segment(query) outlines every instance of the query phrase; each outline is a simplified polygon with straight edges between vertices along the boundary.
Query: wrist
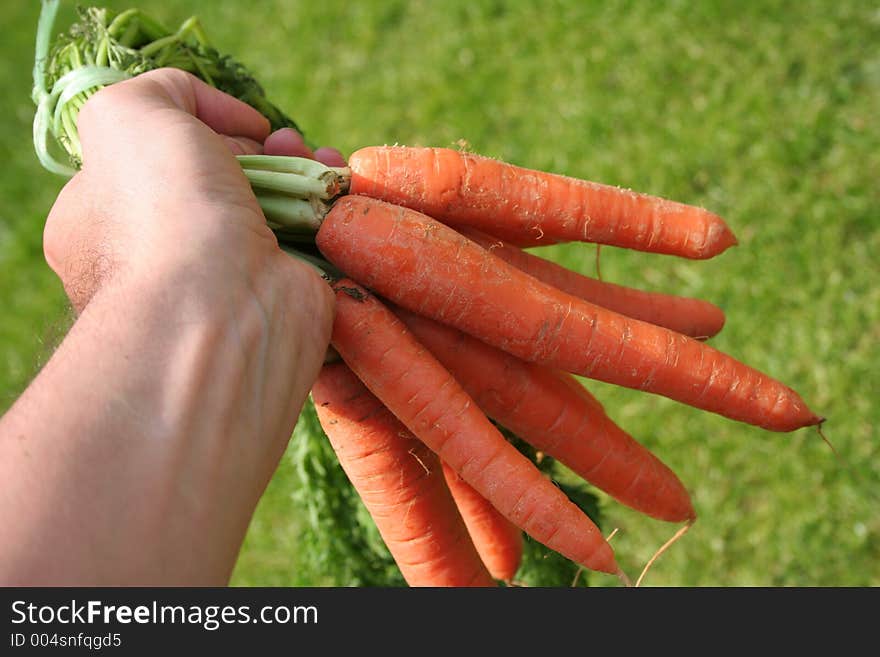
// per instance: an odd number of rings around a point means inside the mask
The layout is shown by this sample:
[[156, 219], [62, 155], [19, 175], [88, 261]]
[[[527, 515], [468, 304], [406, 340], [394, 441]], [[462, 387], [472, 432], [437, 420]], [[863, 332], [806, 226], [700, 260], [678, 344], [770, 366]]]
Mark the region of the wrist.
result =
[[0, 436], [20, 436], [19, 440], [0, 440], [0, 474], [6, 484], [0, 494], [0, 516], [11, 518], [0, 553], [0, 580], [25, 583], [152, 584], [223, 584], [229, 575], [255, 505], [276, 466], [311, 382], [317, 373], [329, 333], [329, 311], [320, 302], [325, 284], [303, 267], [284, 271], [289, 263], [280, 256], [236, 278], [208, 263], [203, 267], [157, 267], [151, 275], [137, 275], [134, 269], [113, 276], [94, 296], [48, 364], [0, 424]]

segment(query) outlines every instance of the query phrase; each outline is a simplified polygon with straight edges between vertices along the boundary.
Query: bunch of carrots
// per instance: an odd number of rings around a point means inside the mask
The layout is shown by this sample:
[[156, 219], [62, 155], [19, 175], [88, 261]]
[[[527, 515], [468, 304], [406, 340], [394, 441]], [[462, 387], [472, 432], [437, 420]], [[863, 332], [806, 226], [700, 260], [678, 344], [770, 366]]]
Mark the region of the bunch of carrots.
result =
[[[362, 149], [351, 156], [350, 192], [334, 201], [314, 239], [321, 254], [345, 275], [333, 281], [338, 307], [331, 343], [344, 362], [327, 366], [312, 392], [318, 415], [354, 485], [359, 489], [409, 582], [460, 585], [509, 578], [516, 568], [518, 529], [586, 568], [622, 575], [611, 548], [596, 526], [500, 434], [490, 417], [622, 503], [660, 520], [691, 523], [696, 516], [687, 491], [673, 472], [614, 423], [573, 374], [650, 392], [770, 430], [787, 431], [822, 422], [792, 389], [704, 343], [722, 328], [724, 317], [719, 308], [702, 301], [629, 290], [571, 272], [522, 250], [517, 245], [582, 240], [692, 258], [711, 258], [736, 242], [722, 218], [704, 210], [612, 187], [523, 168], [455, 150], [383, 147]], [[403, 515], [392, 512], [396, 504], [422, 514], [422, 537], [395, 525]], [[462, 557], [464, 526], [477, 547]], [[432, 453], [414, 458], [413, 435]]]
[[[524, 250], [535, 245], [582, 241], [697, 259], [712, 258], [737, 242], [723, 219], [706, 210], [610, 186], [528, 169], [454, 149], [367, 147], [352, 154], [347, 167], [335, 168], [299, 158], [243, 155], [239, 159], [272, 228], [290, 253], [320, 267], [336, 294], [336, 316], [331, 342], [338, 359], [328, 361], [311, 391], [318, 418], [408, 584], [442, 586], [489, 585], [513, 579], [522, 553], [522, 532], [586, 568], [625, 577], [610, 546], [593, 522], [501, 434], [500, 424], [625, 505], [662, 521], [692, 523], [696, 515], [686, 488], [668, 467], [611, 421], [574, 374], [661, 395], [700, 409], [777, 432], [822, 423], [792, 388], [705, 344], [725, 324], [722, 310], [705, 301], [631, 289], [574, 273]], [[159, 53], [165, 63], [196, 61], [210, 53], [194, 25], [166, 34], [134, 10], [117, 16], [93, 10], [99, 45], [78, 42], [81, 48], [93, 47], [90, 77], [78, 82], [68, 39], [53, 51], [61, 54], [34, 75], [41, 124], [64, 146], [76, 143], [75, 122], [62, 119], [102, 85], [94, 69], [113, 68], [113, 50]], [[38, 152], [47, 167], [53, 160], [38, 138]], [[151, 29], [138, 32], [139, 19]]]

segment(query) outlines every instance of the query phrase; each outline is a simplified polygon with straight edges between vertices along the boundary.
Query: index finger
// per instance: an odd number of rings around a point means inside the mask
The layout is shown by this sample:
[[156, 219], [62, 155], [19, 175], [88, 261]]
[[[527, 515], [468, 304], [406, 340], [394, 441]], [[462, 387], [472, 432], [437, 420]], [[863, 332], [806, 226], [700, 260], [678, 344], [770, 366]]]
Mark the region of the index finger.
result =
[[141, 76], [155, 81], [160, 84], [174, 103], [180, 108], [191, 113], [218, 133], [224, 135], [244, 137], [261, 142], [267, 137], [270, 131], [269, 120], [248, 104], [207, 84], [193, 75], [177, 69], [168, 68], [152, 71]]
[[139, 139], [149, 127], [144, 123], [152, 110], [180, 110], [196, 118], [217, 133], [230, 136], [244, 137], [261, 143], [270, 132], [269, 120], [246, 103], [208, 85], [194, 76], [179, 69], [165, 68], [141, 74], [131, 79], [106, 87], [90, 98], [79, 112], [77, 126], [83, 142], [84, 158], [87, 144], [91, 142], [90, 133], [105, 134], [107, 127], [112, 126], [123, 134], [130, 128], [137, 129]]

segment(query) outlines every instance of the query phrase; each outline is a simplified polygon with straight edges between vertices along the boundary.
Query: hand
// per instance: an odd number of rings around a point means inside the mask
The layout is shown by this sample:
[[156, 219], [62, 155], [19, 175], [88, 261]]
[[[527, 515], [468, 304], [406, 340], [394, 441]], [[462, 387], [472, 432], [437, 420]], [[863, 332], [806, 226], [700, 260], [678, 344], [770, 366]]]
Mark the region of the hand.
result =
[[[281, 252], [232, 153], [257, 153], [269, 131], [268, 122], [250, 107], [175, 69], [164, 69], [106, 88], [91, 98], [79, 114], [78, 124], [83, 151], [83, 168], [62, 190], [45, 224], [44, 247], [47, 262], [60, 277], [76, 310], [82, 310], [98, 289], [111, 279], [127, 280], [185, 271], [198, 277], [199, 294], [212, 294], [228, 285], [227, 274], [277, 267], [291, 271], [298, 266]], [[296, 136], [284, 130], [270, 137], [271, 143], [296, 143]]]
[[[45, 258], [61, 280], [79, 316], [67, 337], [33, 383], [0, 422], [0, 514], [6, 521], [0, 532], [0, 582], [26, 584], [222, 584], [227, 582], [251, 515], [285, 448], [296, 418], [322, 363], [332, 325], [333, 296], [316, 272], [281, 252], [232, 153], [259, 152], [270, 126], [255, 110], [179, 71], [164, 68], [106, 88], [87, 101], [77, 120], [83, 151], [83, 169], [64, 187], [45, 224]], [[270, 141], [291, 139], [282, 132]]]
[[335, 167], [344, 167], [348, 164], [342, 154], [334, 148], [324, 147], [318, 148], [313, 152], [305, 143], [302, 136], [296, 131], [290, 128], [283, 128], [271, 134], [265, 141], [263, 145], [263, 153], [267, 155], [274, 155], [303, 157], [317, 160], [328, 166]]

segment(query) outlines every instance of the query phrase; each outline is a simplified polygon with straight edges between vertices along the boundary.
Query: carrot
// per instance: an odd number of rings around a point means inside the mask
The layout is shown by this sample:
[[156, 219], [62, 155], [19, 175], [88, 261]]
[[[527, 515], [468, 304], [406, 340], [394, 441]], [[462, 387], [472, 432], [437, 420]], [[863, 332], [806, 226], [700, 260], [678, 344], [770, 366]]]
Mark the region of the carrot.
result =
[[527, 459], [506, 440], [456, 381], [390, 310], [363, 288], [347, 278], [333, 285], [336, 292], [336, 314], [331, 339], [333, 347], [373, 394], [413, 433], [509, 520], [549, 548], [590, 569], [620, 574], [611, 549], [594, 523]]
[[458, 228], [459, 232], [517, 268], [552, 286], [588, 301], [627, 316], [654, 324], [696, 338], [708, 338], [718, 334], [725, 322], [724, 312], [712, 303], [702, 300], [640, 290], [618, 285], [582, 275], [523, 250], [514, 245], [471, 228]]
[[524, 360], [619, 385], [662, 395], [692, 406], [775, 431], [789, 431], [821, 421], [791, 388], [703, 343], [661, 327], [622, 316], [554, 288], [518, 270], [450, 228], [418, 212], [365, 197], [345, 196], [337, 201], [316, 235], [316, 244], [326, 259], [362, 284], [403, 307], [455, 327]]
[[461, 332], [410, 312], [398, 310], [398, 315], [416, 336], [458, 380], [484, 412], [537, 449], [548, 454], [619, 501], [654, 518], [674, 522], [692, 519], [696, 516], [687, 491], [677, 476], [663, 463], [608, 418], [599, 402], [572, 376], [521, 360]]
[[494, 581], [484, 566], [446, 485], [438, 458], [410, 433], [363, 385], [344, 363], [338, 362], [324, 366], [312, 389], [317, 414], [343, 468], [362, 499], [407, 583], [412, 586], [495, 586]]
[[351, 193], [365, 195], [415, 209], [455, 227], [470, 226], [515, 243], [519, 240], [531, 240], [535, 243], [569, 241], [590, 241], [638, 250], [700, 259], [711, 258], [738, 242], [721, 217], [703, 209], [619, 188], [541, 171], [526, 169], [493, 159], [451, 149], [392, 147], [369, 147], [358, 150], [350, 157]]
[[523, 552], [523, 543], [521, 531], [497, 511], [491, 504], [460, 477], [451, 467], [443, 463], [443, 470], [446, 481], [480, 557], [494, 578], [508, 583], [512, 581], [520, 565]]
[[[521, 249], [525, 249], [535, 247], [549, 246], [562, 243], [562, 244], [571, 242], [566, 240], [557, 240], [551, 239], [545, 236], [513, 235], [507, 235], [505, 238], [498, 235], [489, 235], [489, 233], [478, 231], [489, 237], [499, 240], [503, 240], [507, 244]], [[468, 228], [476, 231], [477, 229], [472, 227], [456, 226], [454, 227], [461, 232], [465, 232], [464, 229]], [[597, 248], [602, 247], [598, 243]]]

